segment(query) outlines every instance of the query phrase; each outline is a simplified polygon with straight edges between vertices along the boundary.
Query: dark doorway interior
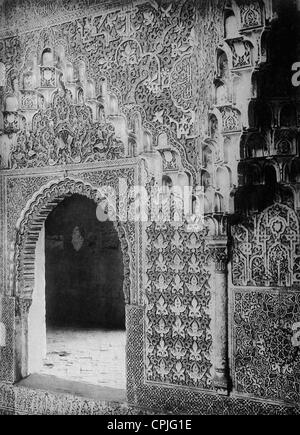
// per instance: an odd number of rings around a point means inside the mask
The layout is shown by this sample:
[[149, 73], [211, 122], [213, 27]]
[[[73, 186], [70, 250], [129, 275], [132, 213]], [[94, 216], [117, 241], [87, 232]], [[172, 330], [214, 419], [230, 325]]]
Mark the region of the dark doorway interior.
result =
[[123, 288], [123, 280], [124, 272], [121, 249], [118, 235], [112, 222], [100, 222], [96, 215], [96, 204], [91, 200], [80, 195], [72, 195], [60, 203], [47, 218], [45, 225], [45, 282], [47, 353], [39, 374], [54, 377], [72, 382], [82, 382], [106, 388], [126, 389], [126, 352], [125, 307]]
[[110, 329], [125, 329], [125, 307], [123, 289], [123, 270], [122, 255], [118, 235], [112, 222], [99, 222], [96, 216], [96, 204], [88, 198], [78, 195], [72, 195], [59, 204], [47, 218], [45, 228], [45, 249], [46, 265], [45, 269], [46, 281], [46, 317], [47, 327], [96, 327]]

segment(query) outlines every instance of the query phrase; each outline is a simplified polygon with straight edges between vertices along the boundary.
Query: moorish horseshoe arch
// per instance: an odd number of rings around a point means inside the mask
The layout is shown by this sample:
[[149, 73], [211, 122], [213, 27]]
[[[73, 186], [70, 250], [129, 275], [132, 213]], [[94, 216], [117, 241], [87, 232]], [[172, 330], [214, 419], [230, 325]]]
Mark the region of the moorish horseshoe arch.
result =
[[[70, 178], [69, 177], [62, 180], [55, 180], [44, 186], [36, 193], [23, 210], [21, 216], [16, 225], [15, 251], [14, 260], [15, 280], [13, 284], [13, 295], [16, 300], [16, 312], [15, 319], [16, 323], [15, 364], [15, 373], [16, 381], [28, 376], [28, 317], [33, 298], [33, 293], [35, 282], [35, 252], [40, 233], [45, 222], [51, 211], [61, 202], [66, 198], [74, 194], [78, 194], [92, 200], [98, 205], [101, 200], [99, 193], [99, 188], [81, 180]], [[125, 228], [126, 224], [119, 222], [117, 219], [113, 224], [118, 234], [123, 258], [124, 274], [123, 288], [125, 303], [126, 307], [131, 301], [131, 272], [132, 262], [130, 245], [132, 244]]]

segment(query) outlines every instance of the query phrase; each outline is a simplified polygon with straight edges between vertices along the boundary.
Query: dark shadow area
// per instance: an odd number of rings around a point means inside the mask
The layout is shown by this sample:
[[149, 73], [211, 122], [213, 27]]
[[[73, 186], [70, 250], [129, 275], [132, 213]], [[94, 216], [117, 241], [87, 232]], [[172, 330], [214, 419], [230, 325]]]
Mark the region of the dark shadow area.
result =
[[90, 199], [77, 195], [73, 195], [60, 203], [52, 212], [47, 219], [45, 228], [46, 280], [46, 313], [47, 327], [79, 327], [86, 328], [90, 327], [114, 329], [125, 329], [125, 306], [123, 290], [123, 268], [122, 255], [118, 235], [112, 222], [99, 222], [96, 216], [96, 204]]
[[300, 89], [292, 85], [292, 65], [300, 60], [300, 16], [295, 0], [277, 0], [274, 5], [277, 16], [266, 29], [262, 38], [262, 48], [264, 60], [253, 76], [253, 88], [255, 92], [249, 106], [249, 122], [250, 128], [244, 132], [240, 148], [241, 162], [239, 166], [239, 187], [235, 195], [235, 207], [236, 213], [245, 214], [259, 212], [278, 201], [294, 208], [293, 180], [299, 180], [295, 174], [293, 161], [299, 156], [299, 132], [300, 120], [299, 115], [299, 93]]

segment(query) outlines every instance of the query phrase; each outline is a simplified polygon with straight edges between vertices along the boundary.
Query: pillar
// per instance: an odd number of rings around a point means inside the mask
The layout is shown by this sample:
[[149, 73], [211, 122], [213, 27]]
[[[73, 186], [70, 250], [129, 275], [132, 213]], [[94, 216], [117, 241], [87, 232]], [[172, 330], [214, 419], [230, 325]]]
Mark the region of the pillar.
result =
[[16, 352], [15, 350], [16, 355], [15, 380], [18, 381], [22, 379], [27, 377], [29, 373], [28, 366], [28, 317], [30, 308], [32, 303], [32, 299], [16, 298], [16, 315], [15, 320]]
[[211, 268], [211, 286], [213, 295], [212, 312], [212, 325], [213, 347], [213, 384], [216, 391], [221, 394], [228, 394], [229, 390], [228, 346], [228, 312], [227, 271], [228, 256], [227, 243], [227, 238], [220, 238], [209, 241]]

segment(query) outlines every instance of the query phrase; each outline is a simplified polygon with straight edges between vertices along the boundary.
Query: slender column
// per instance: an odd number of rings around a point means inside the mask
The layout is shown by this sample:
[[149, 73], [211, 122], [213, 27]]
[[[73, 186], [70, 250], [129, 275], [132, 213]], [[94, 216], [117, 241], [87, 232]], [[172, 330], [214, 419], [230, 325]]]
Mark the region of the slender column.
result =
[[2, 296], [0, 296], [0, 348], [6, 346], [6, 328], [3, 322], [2, 321], [2, 313], [3, 309], [2, 304]]
[[229, 388], [228, 357], [228, 310], [227, 287], [227, 264], [228, 260], [227, 239], [223, 238], [210, 241], [209, 245], [211, 256], [212, 284], [212, 288], [214, 296], [213, 301], [213, 322], [212, 326], [213, 344], [213, 362], [214, 376], [213, 380], [214, 388], [221, 394], [228, 394]]
[[32, 301], [31, 299], [16, 298], [16, 322], [15, 326], [16, 330], [16, 365], [15, 369], [16, 381], [24, 378], [28, 376], [28, 316]]

